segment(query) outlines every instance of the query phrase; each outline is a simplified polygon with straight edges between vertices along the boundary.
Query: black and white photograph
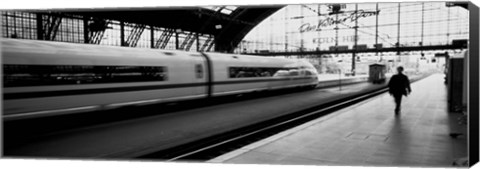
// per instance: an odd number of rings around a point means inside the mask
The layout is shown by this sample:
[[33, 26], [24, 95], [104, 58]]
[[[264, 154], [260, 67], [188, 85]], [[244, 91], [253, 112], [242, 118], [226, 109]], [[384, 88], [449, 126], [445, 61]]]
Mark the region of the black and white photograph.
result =
[[468, 1], [352, 1], [320, 1], [297, 3], [290, 1], [283, 3], [268, 2], [227, 4], [214, 1], [206, 4], [176, 5], [167, 4], [140, 6], [130, 1], [131, 6], [58, 7], [54, 6], [5, 8], [0, 7], [0, 50], [2, 70], [1, 158], [25, 163], [29, 160], [42, 161], [56, 160], [60, 163], [86, 162], [93, 165], [104, 162], [147, 164], [179, 164], [186, 163], [191, 166], [210, 164], [220, 168], [234, 165], [245, 169], [249, 165], [292, 167], [397, 167], [470, 168], [479, 161], [479, 103], [478, 99], [479, 55], [479, 19], [478, 6]]

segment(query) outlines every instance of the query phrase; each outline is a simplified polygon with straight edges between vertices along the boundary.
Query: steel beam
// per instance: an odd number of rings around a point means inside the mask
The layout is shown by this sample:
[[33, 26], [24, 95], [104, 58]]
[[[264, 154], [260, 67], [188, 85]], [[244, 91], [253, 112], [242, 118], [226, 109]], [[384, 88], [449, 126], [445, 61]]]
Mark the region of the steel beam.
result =
[[146, 27], [146, 25], [141, 24], [137, 25], [137, 23], [132, 30], [131, 29], [130, 33], [126, 39], [125, 44], [127, 46], [132, 47], [136, 47], [137, 44], [142, 34]]
[[45, 15], [42, 15], [42, 25], [43, 33], [45, 33], [41, 36], [43, 36], [43, 40], [54, 40], [57, 32], [62, 20], [62, 17], [60, 16], [52, 15], [48, 15], [46, 20], [43, 20], [43, 16]]
[[[368, 48], [363, 50], [355, 51], [358, 53], [364, 53], [385, 52], [394, 52], [401, 51], [399, 52], [412, 51], [417, 51], [438, 50], [463, 49], [465, 49], [465, 47], [458, 45], [438, 45], [434, 46], [416, 46], [402, 47], [398, 47], [394, 46], [394, 47], [378, 49], [374, 48]], [[311, 51], [291, 52], [280, 52], [258, 53], [246, 53], [250, 55], [271, 56], [280, 56], [301, 55], [315, 55], [332, 54], [351, 53], [355, 52], [351, 49], [347, 50], [341, 51], [340, 50], [316, 51], [315, 50]]]

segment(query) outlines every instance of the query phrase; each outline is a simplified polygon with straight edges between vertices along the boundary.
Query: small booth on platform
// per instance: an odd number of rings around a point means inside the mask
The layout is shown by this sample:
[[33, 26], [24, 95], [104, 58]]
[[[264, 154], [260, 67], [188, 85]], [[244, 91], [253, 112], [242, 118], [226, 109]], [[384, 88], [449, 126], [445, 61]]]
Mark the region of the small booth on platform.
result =
[[378, 84], [383, 83], [386, 81], [386, 76], [385, 78], [386, 70], [386, 65], [380, 64], [371, 64], [373, 65], [369, 65], [369, 77], [368, 81], [375, 84], [378, 83]]

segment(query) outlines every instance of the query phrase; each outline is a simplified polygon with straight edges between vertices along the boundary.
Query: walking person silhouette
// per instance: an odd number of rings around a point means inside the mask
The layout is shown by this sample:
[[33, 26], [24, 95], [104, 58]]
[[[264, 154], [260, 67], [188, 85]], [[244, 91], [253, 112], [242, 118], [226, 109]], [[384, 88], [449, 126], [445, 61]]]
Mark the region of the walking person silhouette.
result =
[[401, 107], [402, 96], [404, 95], [406, 96], [411, 93], [410, 82], [407, 76], [403, 74], [404, 67], [400, 66], [397, 68], [398, 74], [392, 76], [388, 84], [390, 96], [391, 94], [394, 98], [396, 106], [395, 109], [395, 114], [397, 115], [400, 113]]

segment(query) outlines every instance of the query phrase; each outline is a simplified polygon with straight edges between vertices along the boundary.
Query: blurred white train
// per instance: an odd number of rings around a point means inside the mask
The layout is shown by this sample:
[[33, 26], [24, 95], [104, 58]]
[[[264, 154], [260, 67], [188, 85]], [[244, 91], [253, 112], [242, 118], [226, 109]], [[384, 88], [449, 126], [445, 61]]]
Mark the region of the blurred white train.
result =
[[307, 61], [279, 58], [229, 54], [175, 51], [106, 46], [30, 40], [1, 39], [1, 49], [3, 65], [3, 120], [9, 120], [65, 114], [107, 109], [130, 105], [141, 105], [212, 97], [224, 95], [239, 94], [248, 92], [298, 87], [309, 87], [314, 88], [318, 82], [316, 69]]

